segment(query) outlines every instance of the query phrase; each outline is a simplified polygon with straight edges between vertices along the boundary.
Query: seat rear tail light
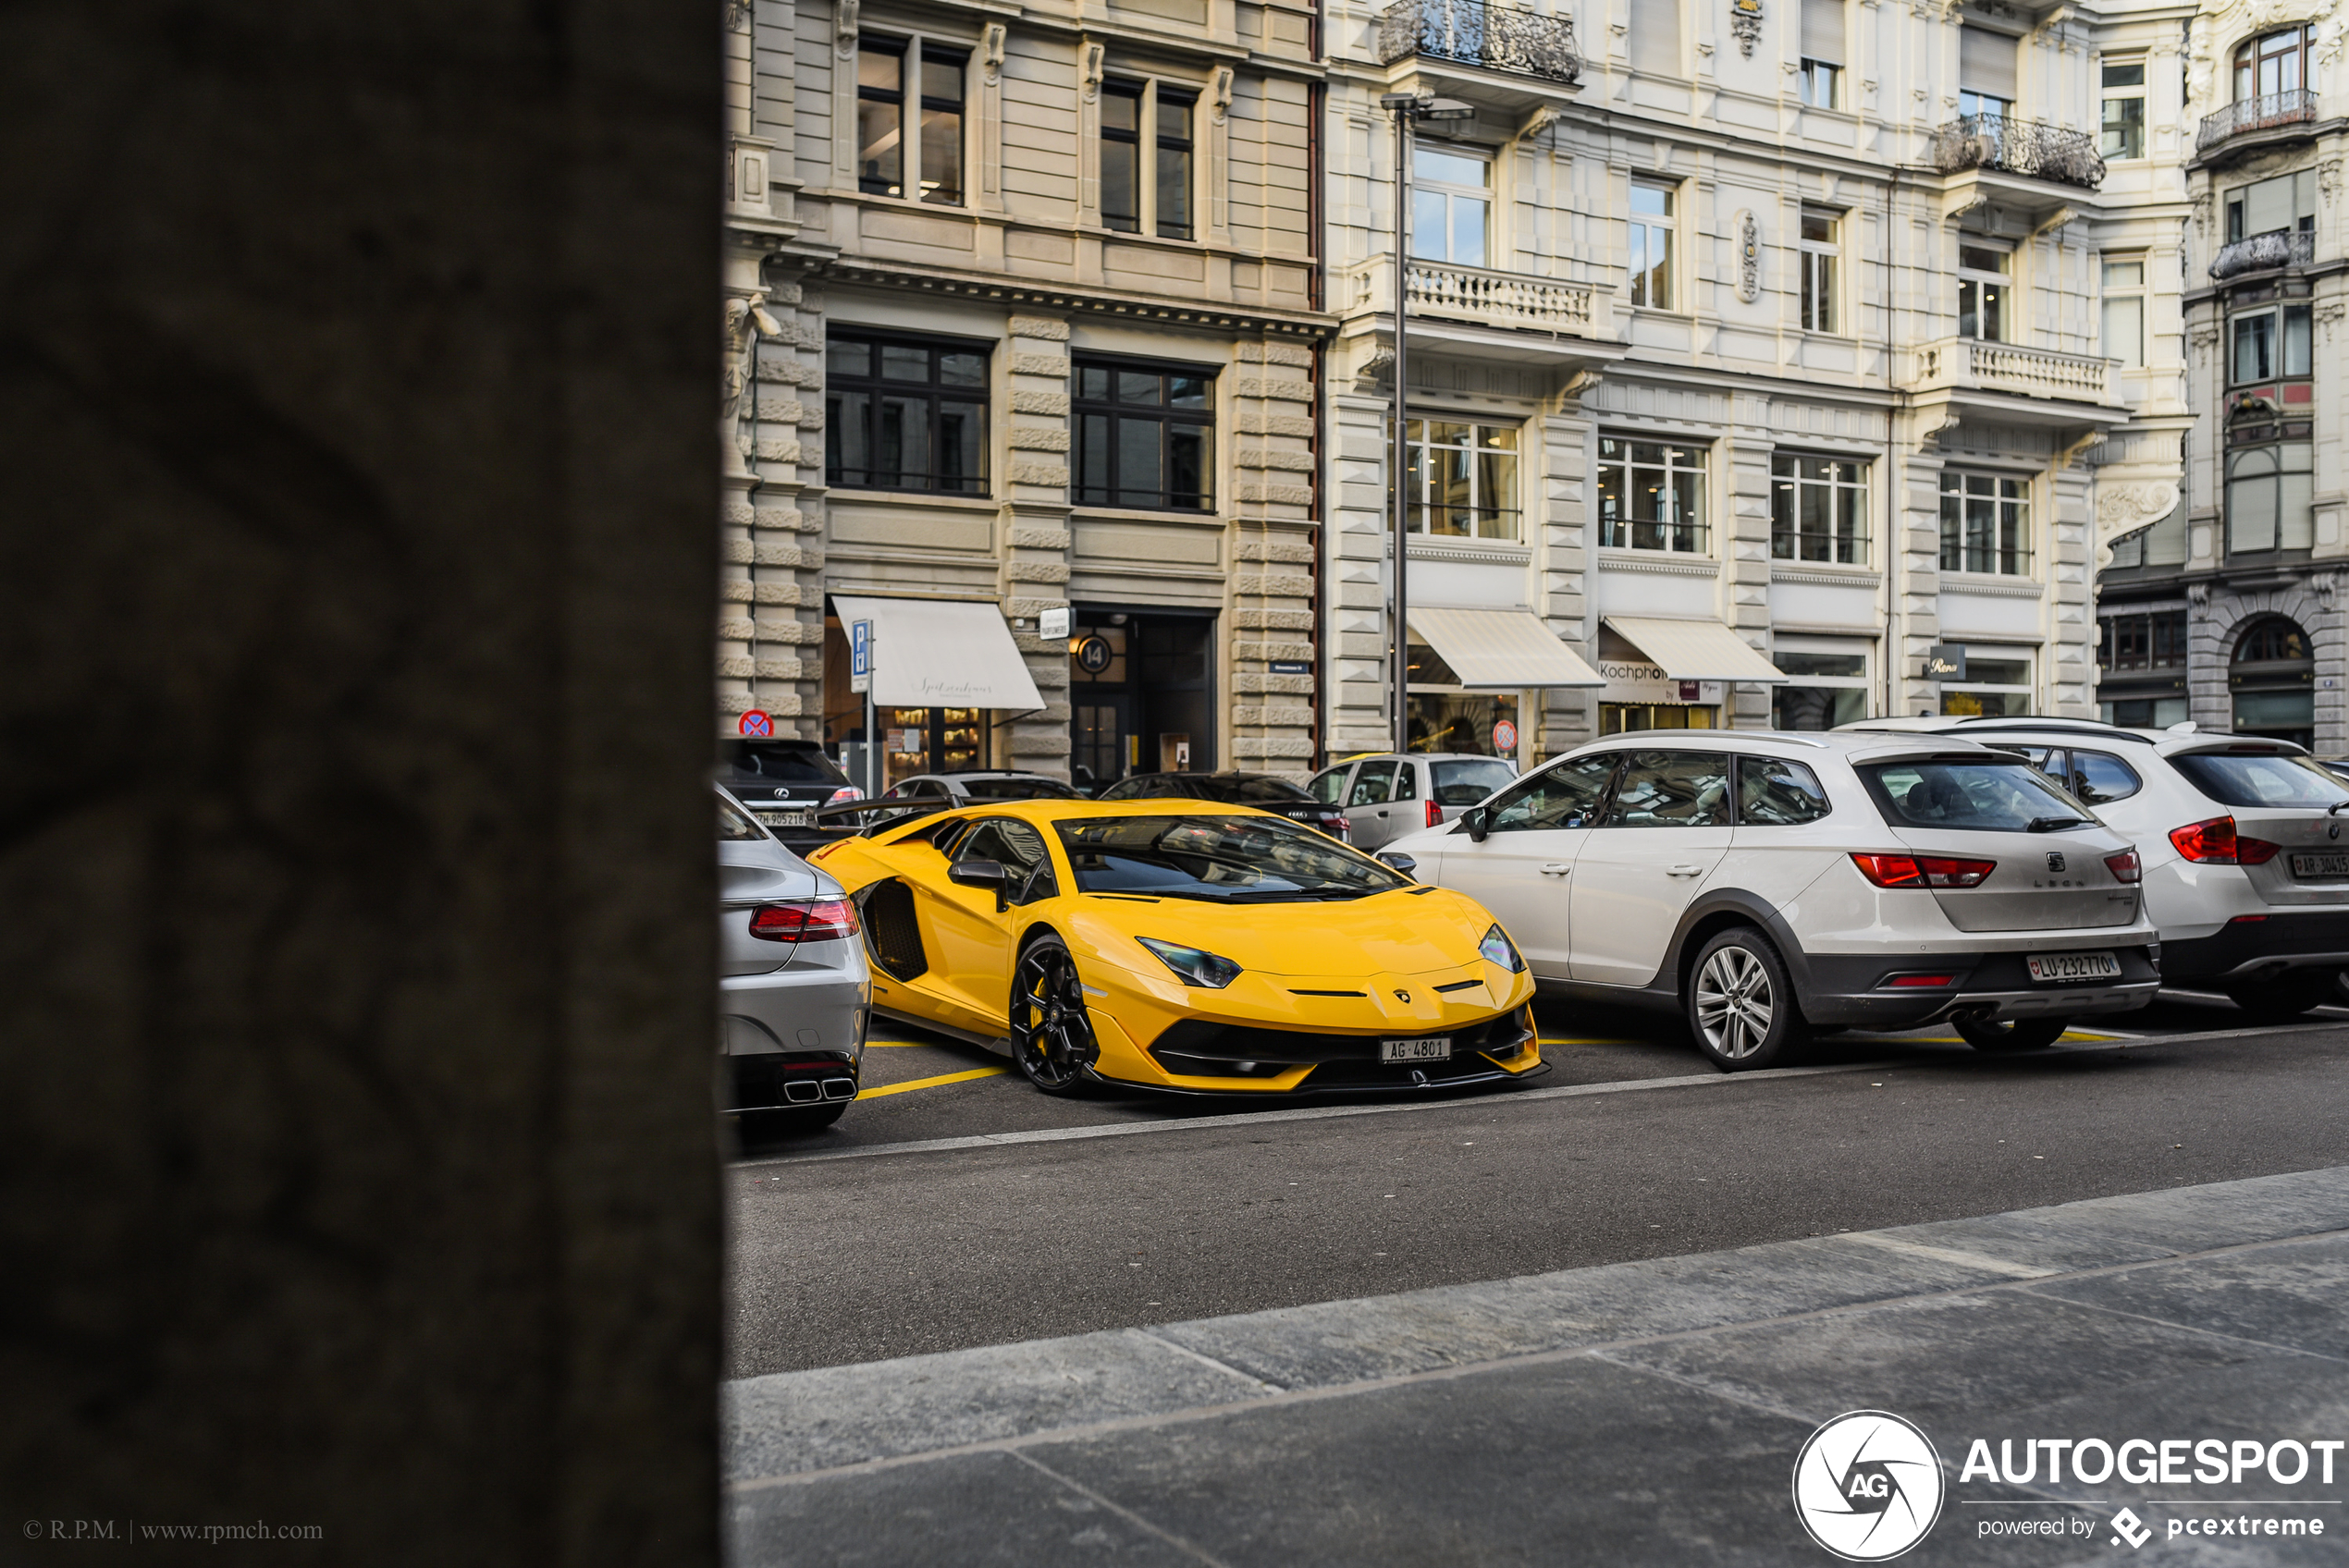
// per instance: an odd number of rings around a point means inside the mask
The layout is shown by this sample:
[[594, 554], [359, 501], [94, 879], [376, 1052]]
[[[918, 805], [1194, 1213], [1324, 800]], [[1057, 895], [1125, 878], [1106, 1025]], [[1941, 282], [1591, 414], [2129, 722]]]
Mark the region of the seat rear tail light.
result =
[[845, 898], [794, 901], [760, 906], [753, 912], [749, 931], [754, 937], [787, 943], [855, 937], [859, 929], [854, 903]]
[[2141, 863], [2135, 851], [2132, 850], [2105, 857], [2105, 863], [2117, 881], [2123, 884], [2134, 884], [2141, 881]]
[[2241, 835], [2232, 815], [2223, 815], [2171, 830], [2169, 837], [2183, 858], [2200, 864], [2253, 865], [2266, 863], [2279, 852], [2281, 845]]
[[1997, 862], [1950, 857], [1856, 852], [1851, 857], [1863, 875], [1877, 887], [1890, 888], [1969, 888], [1978, 886], [1996, 869]]
[[1443, 822], [1443, 808], [1435, 799], [1430, 798], [1425, 804], [1425, 827], [1432, 828], [1441, 826]]

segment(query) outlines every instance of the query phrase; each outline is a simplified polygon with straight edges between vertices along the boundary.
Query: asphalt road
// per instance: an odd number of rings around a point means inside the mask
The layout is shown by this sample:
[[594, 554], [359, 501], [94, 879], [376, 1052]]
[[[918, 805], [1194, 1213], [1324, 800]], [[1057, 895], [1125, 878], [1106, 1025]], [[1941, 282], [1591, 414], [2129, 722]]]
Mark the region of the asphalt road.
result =
[[[762, 1141], [756, 1127], [728, 1179], [733, 1223], [730, 1377], [753, 1375], [1701, 1251], [2349, 1162], [2349, 1010], [2327, 1010], [2307, 1026], [2252, 1032], [2224, 1001], [2167, 998], [2088, 1037], [2025, 1057], [1987, 1058], [1938, 1032], [1822, 1041], [1794, 1073], [1718, 1076], [1666, 1022], [1544, 1005], [1544, 1055], [1557, 1066], [1535, 1085], [1386, 1110], [1273, 1114], [1224, 1103], [1046, 1099], [999, 1069], [988, 1053], [899, 1029], [867, 1059], [867, 1093], [832, 1131]], [[978, 1134], [1027, 1136], [993, 1146], [924, 1151], [901, 1145]]]

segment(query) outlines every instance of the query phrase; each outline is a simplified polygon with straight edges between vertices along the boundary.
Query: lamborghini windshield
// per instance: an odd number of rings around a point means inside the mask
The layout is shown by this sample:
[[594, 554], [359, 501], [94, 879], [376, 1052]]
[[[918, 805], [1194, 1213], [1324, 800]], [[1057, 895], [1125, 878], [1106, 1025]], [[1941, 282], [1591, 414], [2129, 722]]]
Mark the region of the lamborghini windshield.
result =
[[1276, 816], [1201, 815], [1076, 819], [1057, 826], [1080, 891], [1244, 902], [1274, 902], [1354, 898], [1408, 886], [1406, 879], [1371, 860], [1343, 848], [1315, 830]]

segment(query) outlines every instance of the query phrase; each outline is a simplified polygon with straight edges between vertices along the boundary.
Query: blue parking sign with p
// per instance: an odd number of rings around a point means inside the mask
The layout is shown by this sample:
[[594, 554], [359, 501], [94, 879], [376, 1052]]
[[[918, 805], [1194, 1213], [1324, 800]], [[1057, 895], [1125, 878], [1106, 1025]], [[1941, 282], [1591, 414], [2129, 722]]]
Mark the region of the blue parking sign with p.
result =
[[872, 621], [861, 620], [853, 623], [851, 630], [851, 674], [857, 676], [868, 676], [871, 672], [871, 643]]

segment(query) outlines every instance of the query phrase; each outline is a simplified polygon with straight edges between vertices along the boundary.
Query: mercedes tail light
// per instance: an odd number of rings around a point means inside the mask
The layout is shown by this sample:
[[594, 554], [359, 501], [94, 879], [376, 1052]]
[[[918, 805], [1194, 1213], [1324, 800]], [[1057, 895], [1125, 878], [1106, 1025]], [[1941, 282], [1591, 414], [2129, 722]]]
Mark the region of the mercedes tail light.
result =
[[1431, 828], [1440, 827], [1444, 821], [1442, 805], [1435, 800], [1432, 798], [1425, 802], [1425, 816], [1424, 827]]
[[1996, 861], [1936, 856], [1856, 852], [1850, 857], [1868, 880], [1881, 888], [1969, 888], [1978, 886], [1997, 868]]
[[2168, 837], [2184, 859], [2200, 864], [2250, 865], [2263, 864], [2279, 852], [2281, 845], [2240, 835], [2232, 815], [2223, 815], [2172, 829]]
[[2141, 880], [2142, 869], [2139, 858], [2134, 849], [2105, 857], [2105, 864], [2117, 881], [2123, 884], [2135, 884]]
[[785, 943], [855, 937], [859, 929], [855, 905], [845, 897], [761, 905], [753, 912], [749, 930], [754, 937]]

